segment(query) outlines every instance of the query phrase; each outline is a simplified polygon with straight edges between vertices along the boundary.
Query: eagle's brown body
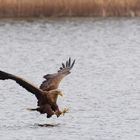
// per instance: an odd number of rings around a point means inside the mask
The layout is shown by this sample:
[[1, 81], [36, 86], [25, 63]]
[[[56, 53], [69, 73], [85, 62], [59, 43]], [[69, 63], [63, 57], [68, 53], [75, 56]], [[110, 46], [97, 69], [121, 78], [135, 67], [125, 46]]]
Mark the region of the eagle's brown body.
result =
[[74, 60], [71, 65], [71, 60], [69, 57], [69, 60], [64, 65], [62, 62], [62, 67], [60, 67], [60, 69], [57, 73], [53, 74], [48, 74], [43, 77], [46, 79], [46, 80], [42, 82], [40, 88], [38, 88], [26, 81], [24, 79], [14, 75], [7, 73], [3, 71], [0, 71], [0, 80], [4, 80], [9, 79], [16, 81], [17, 83], [28, 91], [34, 94], [39, 102], [37, 102], [38, 108], [34, 109], [28, 109], [32, 111], [37, 111], [41, 113], [42, 114], [46, 113], [48, 118], [55, 114], [58, 117], [62, 114], [66, 112], [67, 110], [67, 109], [60, 111], [58, 106], [56, 102], [57, 102], [58, 95], [61, 95], [62, 97], [62, 90], [61, 92], [58, 88], [60, 82], [65, 76], [69, 74], [75, 62], [75, 60]]

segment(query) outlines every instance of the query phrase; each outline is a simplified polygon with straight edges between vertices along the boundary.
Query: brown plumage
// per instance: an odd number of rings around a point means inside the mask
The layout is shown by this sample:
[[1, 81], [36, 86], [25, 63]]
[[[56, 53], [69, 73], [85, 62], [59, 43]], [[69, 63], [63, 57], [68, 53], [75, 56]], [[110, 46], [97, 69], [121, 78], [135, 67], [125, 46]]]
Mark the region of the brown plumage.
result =
[[9, 73], [2, 71], [0, 71], [0, 80], [5, 80], [9, 79], [13, 80], [28, 91], [34, 94], [36, 97], [38, 101], [37, 106], [38, 104], [38, 107], [34, 109], [29, 109], [27, 110], [33, 111], [37, 111], [41, 113], [42, 114], [46, 113], [48, 118], [55, 114], [58, 118], [61, 114], [63, 114], [67, 112], [67, 109], [65, 109], [62, 111], [60, 111], [58, 105], [57, 106], [57, 101], [58, 95], [62, 96], [64, 94], [58, 88], [60, 82], [64, 77], [70, 73], [70, 71], [74, 65], [75, 61], [76, 60], [74, 60], [71, 65], [71, 61], [70, 57], [68, 61], [66, 61], [66, 64], [63, 64], [62, 62], [62, 67], [60, 67], [60, 69], [57, 73], [53, 74], [48, 74], [43, 77], [46, 79], [41, 85], [40, 88], [38, 88], [25, 80], [24, 79]]
[[44, 90], [45, 91], [54, 90], [52, 89], [57, 89], [59, 85], [59, 84], [63, 78], [69, 74], [70, 74], [70, 71], [73, 67], [75, 63], [75, 59], [71, 64], [71, 59], [70, 57], [68, 61], [66, 61], [66, 64], [62, 63], [62, 68], [61, 66], [57, 73], [52, 74], [48, 74], [43, 76], [46, 80], [42, 82], [41, 86], [40, 84], [40, 89]]

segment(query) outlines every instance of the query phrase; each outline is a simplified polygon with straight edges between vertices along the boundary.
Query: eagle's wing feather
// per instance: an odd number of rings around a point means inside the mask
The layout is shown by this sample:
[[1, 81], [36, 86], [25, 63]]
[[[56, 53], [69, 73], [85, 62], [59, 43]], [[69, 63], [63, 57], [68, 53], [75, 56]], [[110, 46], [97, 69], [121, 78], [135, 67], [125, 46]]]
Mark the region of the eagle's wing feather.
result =
[[9, 79], [16, 81], [16, 83], [17, 83], [28, 91], [34, 94], [37, 98], [38, 100], [42, 94], [42, 90], [36, 87], [28, 82], [22, 78], [19, 77], [12, 74], [7, 73], [3, 71], [0, 71], [0, 80], [4, 80]]
[[63, 62], [62, 65], [59, 69], [57, 73], [53, 74], [48, 74], [43, 77], [46, 79], [46, 80], [42, 82], [41, 86], [40, 84], [40, 89], [44, 90], [45, 91], [54, 90], [52, 89], [57, 89], [61, 80], [67, 75], [70, 74], [70, 71], [73, 67], [75, 63], [75, 61], [74, 59], [72, 63], [71, 64], [71, 59], [70, 57], [68, 61], [66, 61], [65, 65]]

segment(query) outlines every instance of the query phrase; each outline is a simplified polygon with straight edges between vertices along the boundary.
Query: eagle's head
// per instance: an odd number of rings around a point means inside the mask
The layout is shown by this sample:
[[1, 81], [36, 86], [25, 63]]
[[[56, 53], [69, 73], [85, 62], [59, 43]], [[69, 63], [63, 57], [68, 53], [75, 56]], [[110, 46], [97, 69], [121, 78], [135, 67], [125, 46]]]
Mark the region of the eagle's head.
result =
[[59, 89], [54, 89], [56, 90], [51, 90], [52, 92], [52, 94], [54, 94], [58, 96], [58, 95], [63, 96], [65, 94]]
[[48, 97], [52, 103], [56, 103], [58, 96], [58, 95], [63, 96], [64, 94], [61, 90], [57, 89], [52, 90], [48, 91]]

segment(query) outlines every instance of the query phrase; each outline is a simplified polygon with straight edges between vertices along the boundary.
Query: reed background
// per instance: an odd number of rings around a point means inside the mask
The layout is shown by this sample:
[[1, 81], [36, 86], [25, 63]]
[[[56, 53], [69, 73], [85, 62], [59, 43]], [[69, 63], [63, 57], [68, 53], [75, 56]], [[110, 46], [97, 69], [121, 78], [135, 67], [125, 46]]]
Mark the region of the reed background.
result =
[[33, 16], [31, 17], [48, 16], [140, 16], [140, 0], [0, 0], [0, 17], [28, 17]]

